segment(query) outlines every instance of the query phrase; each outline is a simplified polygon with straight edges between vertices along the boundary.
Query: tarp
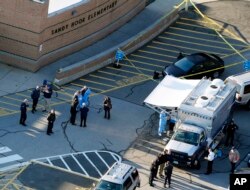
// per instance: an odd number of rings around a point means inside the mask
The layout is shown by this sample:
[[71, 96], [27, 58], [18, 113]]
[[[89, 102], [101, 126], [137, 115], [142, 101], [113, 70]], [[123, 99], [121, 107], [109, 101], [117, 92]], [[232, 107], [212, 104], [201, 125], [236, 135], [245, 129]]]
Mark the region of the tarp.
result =
[[172, 108], [179, 107], [180, 105], [183, 101], [197, 84], [198, 84], [200, 80], [193, 80], [181, 79], [168, 75], [165, 76], [165, 77], [149, 95], [144, 101], [144, 103], [149, 104], [156, 107], [167, 108]]

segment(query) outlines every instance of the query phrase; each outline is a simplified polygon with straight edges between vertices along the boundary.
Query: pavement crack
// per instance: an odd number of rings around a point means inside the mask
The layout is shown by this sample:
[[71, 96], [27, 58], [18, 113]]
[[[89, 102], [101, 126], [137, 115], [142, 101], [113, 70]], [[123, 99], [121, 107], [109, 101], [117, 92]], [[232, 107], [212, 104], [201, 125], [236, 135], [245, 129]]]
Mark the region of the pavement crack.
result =
[[136, 85], [134, 85], [130, 88], [130, 92], [123, 98], [127, 98], [132, 95], [133, 95], [134, 91], [135, 88], [141, 85], [147, 84], [145, 83], [149, 81], [145, 81]]
[[73, 149], [73, 152], [81, 152], [77, 150], [74, 148], [74, 143], [72, 143], [69, 139], [68, 135], [67, 135], [66, 131], [69, 121], [70, 120], [63, 122], [62, 121], [61, 125], [63, 132], [65, 138], [69, 145], [72, 151]]

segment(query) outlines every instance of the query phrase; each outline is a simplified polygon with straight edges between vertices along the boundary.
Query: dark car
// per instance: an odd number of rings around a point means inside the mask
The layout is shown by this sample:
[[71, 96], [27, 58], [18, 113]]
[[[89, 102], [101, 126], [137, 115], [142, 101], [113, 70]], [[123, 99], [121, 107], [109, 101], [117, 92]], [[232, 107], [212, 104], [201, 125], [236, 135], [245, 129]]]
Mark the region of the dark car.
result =
[[[162, 73], [164, 77], [166, 75], [171, 75], [177, 77], [182, 77], [195, 79], [199, 79], [205, 76], [208, 77], [217, 78], [223, 73], [224, 69], [224, 61], [219, 57], [217, 55], [204, 53], [195, 53], [185, 56], [184, 56], [178, 60], [173, 64], [165, 67], [165, 68]], [[222, 69], [217, 69], [220, 68]], [[208, 71], [210, 72], [205, 72]]]

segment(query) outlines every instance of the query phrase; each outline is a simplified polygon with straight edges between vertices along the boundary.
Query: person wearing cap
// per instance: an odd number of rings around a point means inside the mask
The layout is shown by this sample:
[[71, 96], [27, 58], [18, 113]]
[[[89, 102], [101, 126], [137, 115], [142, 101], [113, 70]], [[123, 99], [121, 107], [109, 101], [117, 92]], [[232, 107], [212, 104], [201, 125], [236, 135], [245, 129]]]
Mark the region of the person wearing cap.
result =
[[32, 108], [32, 112], [33, 114], [36, 110], [37, 112], [36, 107], [37, 105], [39, 100], [40, 94], [40, 87], [39, 86], [35, 86], [37, 87], [32, 91], [31, 96], [32, 100], [33, 100]]
[[20, 109], [21, 112], [20, 121], [19, 123], [24, 126], [27, 126], [25, 122], [27, 118], [27, 108], [29, 105], [28, 104], [28, 100], [26, 99], [25, 98], [21, 104]]
[[[81, 112], [80, 117], [81, 115], [80, 122], [80, 127], [84, 127], [86, 127], [87, 113], [88, 115], [89, 108], [87, 108], [86, 103], [82, 103], [82, 105], [80, 109], [80, 114]], [[84, 125], [82, 126], [82, 122], [84, 121]]]
[[52, 109], [49, 114], [47, 118], [48, 122], [47, 133], [47, 135], [49, 135], [54, 132], [51, 130], [53, 129], [54, 121], [55, 123], [56, 117], [55, 111], [56, 110]]
[[235, 170], [235, 166], [236, 164], [240, 159], [240, 155], [237, 149], [233, 146], [230, 151], [229, 154], [229, 158], [231, 165], [231, 173], [233, 174]]

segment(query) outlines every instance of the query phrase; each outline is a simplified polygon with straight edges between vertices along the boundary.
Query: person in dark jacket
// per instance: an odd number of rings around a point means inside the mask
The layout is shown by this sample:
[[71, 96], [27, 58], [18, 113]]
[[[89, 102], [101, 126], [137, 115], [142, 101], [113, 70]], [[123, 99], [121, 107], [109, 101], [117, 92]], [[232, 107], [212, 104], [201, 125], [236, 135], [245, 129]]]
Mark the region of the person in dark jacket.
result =
[[35, 86], [37, 87], [32, 91], [31, 96], [32, 100], [33, 100], [32, 108], [32, 112], [33, 114], [36, 110], [37, 112], [36, 107], [37, 106], [40, 95], [40, 87], [39, 86]]
[[154, 186], [154, 183], [153, 185], [154, 178], [156, 178], [158, 167], [156, 161], [154, 160], [151, 165], [150, 170], [149, 180], [149, 184], [150, 186]]
[[71, 104], [70, 113], [71, 113], [70, 122], [72, 125], [77, 125], [75, 123], [77, 111], [77, 107], [79, 103], [78, 98], [78, 96], [74, 96], [74, 97]]
[[52, 131], [54, 123], [56, 119], [55, 111], [56, 110], [52, 109], [47, 118], [48, 122], [47, 135], [51, 135], [50, 134], [54, 132]]
[[168, 158], [168, 150], [165, 149], [159, 156], [159, 162], [160, 166], [159, 171], [159, 175], [162, 179], [164, 177], [163, 174], [164, 167], [166, 162], [169, 161]]
[[80, 127], [82, 127], [82, 122], [84, 121], [84, 126], [83, 127], [87, 127], [86, 123], [88, 111], [90, 110], [86, 107], [86, 103], [82, 103], [82, 107], [80, 109], [81, 116]]
[[109, 96], [108, 98], [107, 95], [104, 99], [103, 106], [104, 104], [104, 111], [105, 113], [104, 118], [110, 119], [110, 111], [112, 108], [111, 100]]
[[51, 100], [52, 94], [53, 93], [52, 88], [47, 85], [45, 85], [45, 86], [42, 90], [44, 97], [44, 108], [43, 112], [45, 112], [50, 109]]
[[21, 112], [20, 121], [19, 123], [24, 126], [27, 126], [25, 122], [27, 118], [27, 108], [29, 105], [28, 104], [28, 100], [26, 99], [25, 98], [21, 104], [20, 109]]
[[225, 146], [228, 146], [229, 142], [230, 139], [230, 145], [233, 146], [234, 136], [235, 132], [238, 128], [238, 127], [234, 122], [232, 119], [231, 121], [227, 127], [227, 131], [226, 138]]
[[166, 189], [166, 185], [168, 182], [168, 187], [170, 188], [171, 183], [171, 179], [173, 168], [173, 166], [170, 161], [167, 161], [166, 164], [166, 166], [164, 170], [165, 174], [164, 188], [165, 187]]

